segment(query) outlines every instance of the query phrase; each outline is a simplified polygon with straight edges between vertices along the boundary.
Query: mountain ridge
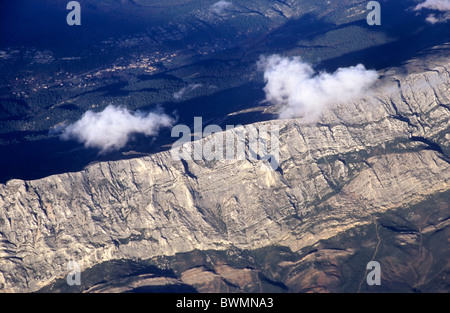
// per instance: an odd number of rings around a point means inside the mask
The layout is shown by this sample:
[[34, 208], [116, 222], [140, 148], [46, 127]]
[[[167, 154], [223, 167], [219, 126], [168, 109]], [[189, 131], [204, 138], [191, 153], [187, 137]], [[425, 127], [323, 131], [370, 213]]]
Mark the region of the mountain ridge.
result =
[[[2, 292], [36, 291], [67, 275], [67, 263], [74, 259], [85, 270], [101, 263], [116, 260], [140, 260], [195, 251], [242, 249], [253, 250], [275, 245], [289, 248], [293, 253], [361, 227], [374, 224], [374, 216], [402, 207], [408, 207], [448, 191], [450, 175], [448, 155], [449, 148], [449, 104], [448, 94], [450, 63], [448, 59], [441, 59], [442, 66], [431, 65], [429, 69], [405, 75], [391, 71], [375, 92], [362, 100], [334, 106], [327, 111], [317, 124], [305, 124], [299, 119], [260, 122], [252, 125], [277, 125], [280, 129], [280, 171], [271, 170], [266, 161], [251, 159], [247, 149], [245, 159], [209, 162], [205, 160], [180, 162], [172, 159], [169, 151], [133, 159], [92, 164], [80, 172], [66, 173], [31, 181], [12, 180], [0, 185], [0, 288]], [[422, 225], [427, 231], [448, 229], [445, 224]], [[301, 277], [309, 277], [310, 268], [298, 273]], [[448, 208], [441, 211], [443, 222]], [[336, 283], [328, 278], [324, 282]], [[202, 140], [207, 143], [212, 136]]]

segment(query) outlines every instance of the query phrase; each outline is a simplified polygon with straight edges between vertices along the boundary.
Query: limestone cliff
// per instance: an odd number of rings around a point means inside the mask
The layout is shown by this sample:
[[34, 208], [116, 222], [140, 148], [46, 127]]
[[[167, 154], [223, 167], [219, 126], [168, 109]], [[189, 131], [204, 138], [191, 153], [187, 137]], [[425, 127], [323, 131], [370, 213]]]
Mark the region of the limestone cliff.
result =
[[[292, 260], [279, 260], [278, 267], [296, 269], [282, 277], [273, 274], [272, 280], [279, 280], [292, 291], [319, 290], [339, 290], [339, 275], [330, 270], [314, 271], [314, 267], [298, 267], [307, 261], [337, 263], [346, 255], [353, 255], [360, 249], [376, 250], [371, 242], [358, 242], [340, 249], [320, 249], [318, 244], [348, 235], [352, 230], [381, 224], [392, 230], [392, 219], [377, 219], [400, 208], [409, 208], [439, 194], [448, 194], [450, 174], [449, 158], [450, 62], [440, 60], [439, 64], [407, 73], [396, 70], [387, 71], [378, 89], [361, 101], [339, 105], [330, 109], [317, 124], [305, 124], [300, 119], [263, 122], [258, 125], [278, 125], [280, 130], [279, 168], [272, 170], [266, 161], [248, 157], [243, 160], [202, 161], [175, 161], [169, 151], [134, 159], [93, 164], [79, 172], [56, 175], [33, 181], [12, 180], [0, 187], [0, 291], [5, 292], [23, 292], [36, 291], [67, 275], [68, 261], [77, 261], [84, 270], [111, 260], [146, 260], [196, 251], [255, 251], [269, 247], [287, 247], [290, 253], [301, 255], [307, 247], [316, 247], [322, 254], [314, 252]], [[185, 268], [176, 279], [203, 292], [208, 285], [226, 291], [220, 284], [221, 278], [236, 282], [233, 288], [246, 281], [244, 290], [259, 291], [257, 269], [232, 269], [228, 264], [214, 264], [214, 272], [205, 271], [202, 267]], [[396, 234], [404, 247], [424, 234], [442, 231], [448, 235], [448, 199], [433, 213], [440, 216], [421, 221], [419, 229]], [[392, 258], [385, 264], [387, 279], [394, 281], [403, 275], [397, 267], [388, 265]], [[448, 255], [443, 254], [440, 267], [448, 272]], [[109, 290], [98, 285], [91, 290]], [[448, 237], [441, 245], [448, 246]], [[404, 274], [410, 265], [404, 264]]]

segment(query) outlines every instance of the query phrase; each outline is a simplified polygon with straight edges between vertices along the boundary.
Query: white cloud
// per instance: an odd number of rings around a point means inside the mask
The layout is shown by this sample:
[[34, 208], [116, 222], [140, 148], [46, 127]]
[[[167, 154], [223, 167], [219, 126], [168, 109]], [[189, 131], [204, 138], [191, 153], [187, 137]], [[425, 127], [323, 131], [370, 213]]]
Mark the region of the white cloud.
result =
[[434, 14], [429, 14], [427, 18], [426, 17], [426, 21], [432, 24], [438, 23], [445, 22], [450, 19], [450, 0], [425, 0], [427, 1], [421, 3], [416, 6], [414, 10], [417, 11], [424, 9], [434, 10], [438, 11], [443, 12], [437, 16]]
[[439, 23], [443, 23], [449, 20], [450, 20], [450, 12], [447, 12], [447, 13], [436, 16], [433, 14], [428, 15], [428, 16], [426, 19], [426, 21], [432, 24]]
[[215, 13], [219, 15], [222, 15], [225, 11], [226, 10], [232, 7], [234, 5], [229, 1], [221, 0], [211, 5], [210, 10]]
[[432, 24], [434, 24], [440, 22], [440, 19], [439, 18], [435, 18], [437, 17], [433, 14], [430, 14], [426, 19], [426, 21]]
[[174, 93], [173, 96], [175, 100], [181, 100], [185, 94], [194, 90], [202, 86], [201, 84], [190, 84], [189, 86], [185, 87], [184, 87], [177, 92]]
[[280, 118], [289, 118], [302, 117], [306, 120], [311, 121], [315, 121], [320, 115], [324, 109], [334, 104], [342, 103], [363, 97], [378, 78], [378, 73], [373, 70], [368, 70], [361, 64], [352, 67], [344, 68], [340, 68], [333, 73], [321, 72], [317, 73], [310, 64], [302, 61], [300, 57], [296, 57], [288, 58], [277, 55], [273, 55], [269, 57], [262, 57], [257, 65], [264, 71], [264, 77], [266, 85], [264, 89], [267, 101], [273, 104], [280, 106]]
[[167, 115], [157, 112], [152, 112], [145, 114], [141, 112], [132, 113], [125, 108], [112, 106], [110, 105], [101, 112], [96, 113], [92, 111], [87, 111], [80, 120], [66, 127], [64, 132], [60, 137], [66, 140], [75, 139], [82, 143], [87, 147], [100, 149], [102, 153], [119, 149], [125, 146], [129, 139], [131, 134], [140, 133], [149, 136], [156, 136], [162, 127], [171, 127], [175, 121]]
[[450, 0], [426, 0], [425, 2], [418, 4], [415, 8], [415, 10], [420, 10], [424, 8], [433, 10], [444, 11], [442, 12], [450, 11]]

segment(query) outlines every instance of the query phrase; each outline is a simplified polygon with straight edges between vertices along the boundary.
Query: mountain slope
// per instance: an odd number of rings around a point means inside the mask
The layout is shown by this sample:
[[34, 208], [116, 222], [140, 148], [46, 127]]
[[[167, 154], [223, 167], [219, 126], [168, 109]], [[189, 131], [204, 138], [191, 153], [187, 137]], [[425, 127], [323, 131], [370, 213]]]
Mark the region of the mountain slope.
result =
[[[207, 290], [208, 279], [201, 281], [201, 276], [227, 281], [242, 275], [255, 284], [263, 271], [269, 285], [292, 291], [340, 291], [348, 287], [348, 276], [355, 275], [362, 279], [366, 265], [377, 253], [377, 244], [372, 239], [394, 236], [405, 253], [385, 258], [382, 267], [393, 291], [398, 284], [405, 284], [404, 279], [417, 261], [425, 273], [409, 285], [410, 290], [427, 284], [436, 275], [449, 270], [447, 243], [430, 238], [435, 232], [448, 239], [448, 195], [450, 174], [449, 157], [449, 102], [450, 61], [442, 58], [437, 64], [429, 63], [429, 69], [404, 73], [399, 70], [386, 71], [384, 81], [372, 95], [361, 101], [337, 106], [329, 110], [317, 124], [306, 124], [299, 120], [280, 120], [258, 123], [253, 126], [279, 126], [280, 155], [278, 170], [271, 170], [266, 161], [250, 158], [248, 149], [246, 160], [205, 161], [174, 161], [169, 151], [134, 159], [93, 164], [79, 172], [56, 175], [33, 181], [12, 180], [0, 187], [0, 285], [3, 292], [36, 291], [67, 275], [67, 263], [72, 260], [77, 261], [83, 270], [114, 260], [151, 260], [157, 266], [169, 266], [174, 272], [174, 278], [201, 291]], [[213, 257], [214, 271], [199, 267], [193, 258], [180, 270], [178, 261], [169, 261], [183, 253], [228, 251], [270, 254], [270, 249], [285, 249], [286, 258], [273, 256], [261, 264], [249, 258], [233, 268], [229, 257]], [[422, 240], [417, 259], [408, 258], [408, 248], [417, 240]], [[423, 221], [416, 218], [426, 215], [421, 204], [436, 198], [434, 208]], [[347, 265], [341, 261], [348, 259], [360, 262]], [[247, 290], [234, 283], [232, 290]], [[359, 232], [373, 235], [371, 241]], [[205, 275], [191, 274], [194, 268]], [[386, 253], [392, 248], [389, 244], [383, 247]], [[278, 267], [270, 271], [276, 258]], [[93, 286], [81, 284], [84, 291]], [[448, 281], [441, 287], [448, 291]], [[283, 264], [288, 272], [280, 273]], [[387, 232], [377, 233], [381, 226]], [[414, 228], [414, 221], [421, 224]]]

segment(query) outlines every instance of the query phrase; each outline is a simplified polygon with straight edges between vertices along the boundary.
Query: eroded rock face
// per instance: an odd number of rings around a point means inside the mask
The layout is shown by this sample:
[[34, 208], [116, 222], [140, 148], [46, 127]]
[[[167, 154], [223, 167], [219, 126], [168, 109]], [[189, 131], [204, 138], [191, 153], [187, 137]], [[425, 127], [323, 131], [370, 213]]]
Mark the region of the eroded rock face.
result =
[[[266, 161], [248, 157], [242, 160], [205, 161], [177, 161], [172, 158], [170, 151], [135, 159], [94, 164], [80, 172], [57, 175], [33, 181], [12, 180], [0, 187], [0, 287], [3, 292], [36, 291], [70, 272], [66, 266], [69, 261], [77, 261], [83, 270], [106, 261], [118, 259], [150, 259], [157, 256], [169, 256], [195, 250], [226, 250], [232, 248], [252, 250], [275, 245], [288, 247], [295, 253], [358, 227], [372, 224], [376, 214], [412, 205], [449, 189], [450, 170], [449, 163], [449, 104], [450, 62], [445, 65], [406, 75], [391, 73], [374, 94], [361, 101], [335, 106], [316, 124], [305, 124], [300, 120], [279, 120], [257, 124], [279, 126], [280, 142], [279, 168], [272, 170]], [[198, 268], [180, 274], [180, 281], [204, 291], [208, 283], [219, 291], [227, 287], [223, 279], [234, 282], [233, 286], [247, 286], [252, 291], [257, 285], [255, 273], [248, 269], [230, 269], [224, 264], [213, 272]], [[323, 273], [307, 267], [284, 280], [284, 284], [294, 291], [339, 290], [339, 276], [332, 267]], [[324, 256], [336, 263], [358, 247], [354, 246], [340, 252], [332, 251]], [[396, 240], [406, 246], [418, 240], [415, 236], [400, 233]], [[420, 233], [449, 226], [424, 223]], [[400, 270], [392, 265], [390, 276], [393, 280]], [[97, 286], [97, 290], [108, 290], [109, 286]], [[323, 261], [324, 255], [312, 256]], [[155, 281], [151, 276], [143, 278]], [[134, 287], [142, 285], [130, 283]]]

